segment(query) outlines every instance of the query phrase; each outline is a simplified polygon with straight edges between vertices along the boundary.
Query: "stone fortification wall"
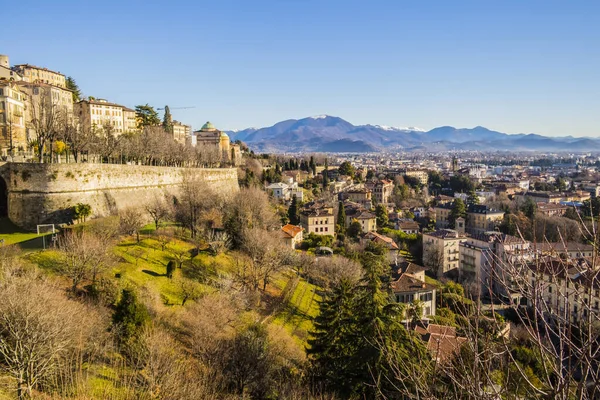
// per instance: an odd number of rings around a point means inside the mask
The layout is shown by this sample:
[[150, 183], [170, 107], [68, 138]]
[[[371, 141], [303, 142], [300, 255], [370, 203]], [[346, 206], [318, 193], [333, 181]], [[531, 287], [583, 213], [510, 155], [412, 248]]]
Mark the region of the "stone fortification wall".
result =
[[205, 182], [214, 191], [225, 196], [230, 196], [239, 190], [236, 169], [211, 169], [160, 167], [105, 164], [45, 164], [9, 163], [0, 167], [0, 174], [6, 183], [8, 195], [8, 217], [17, 225], [27, 229], [35, 229], [36, 224], [51, 223], [65, 223], [71, 221], [71, 207], [78, 203], [86, 203], [92, 205], [92, 217], [112, 215], [123, 209], [131, 207], [141, 207], [158, 195], [170, 194], [177, 196], [185, 173]]

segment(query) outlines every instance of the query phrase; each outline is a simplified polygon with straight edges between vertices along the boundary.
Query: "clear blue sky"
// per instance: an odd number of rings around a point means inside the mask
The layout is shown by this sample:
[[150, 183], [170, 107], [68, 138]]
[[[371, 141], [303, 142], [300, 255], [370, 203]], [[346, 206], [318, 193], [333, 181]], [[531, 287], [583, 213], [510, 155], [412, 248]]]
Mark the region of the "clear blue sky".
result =
[[86, 96], [92, 95], [130, 106], [148, 103], [157, 107], [196, 106], [191, 110], [173, 110], [174, 117], [197, 128], [208, 119], [221, 129], [269, 126], [281, 120], [321, 114], [337, 115], [355, 124], [369, 123], [398, 126], [416, 126], [429, 129], [443, 124], [469, 128], [478, 125], [510, 133], [531, 132], [550, 135], [600, 136], [600, 1], [508, 0], [498, 1], [308, 0], [104, 1], [58, 1], [12, 2], [1, 25], [0, 53], [11, 55], [11, 63], [31, 63], [60, 71], [75, 78]]

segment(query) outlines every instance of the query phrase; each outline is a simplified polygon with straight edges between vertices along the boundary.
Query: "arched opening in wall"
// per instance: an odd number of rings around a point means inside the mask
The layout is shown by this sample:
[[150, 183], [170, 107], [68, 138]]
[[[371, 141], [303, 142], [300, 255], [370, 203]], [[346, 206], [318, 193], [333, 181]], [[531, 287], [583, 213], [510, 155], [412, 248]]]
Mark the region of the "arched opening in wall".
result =
[[0, 179], [0, 218], [7, 217], [8, 215], [8, 192], [6, 182], [1, 176]]

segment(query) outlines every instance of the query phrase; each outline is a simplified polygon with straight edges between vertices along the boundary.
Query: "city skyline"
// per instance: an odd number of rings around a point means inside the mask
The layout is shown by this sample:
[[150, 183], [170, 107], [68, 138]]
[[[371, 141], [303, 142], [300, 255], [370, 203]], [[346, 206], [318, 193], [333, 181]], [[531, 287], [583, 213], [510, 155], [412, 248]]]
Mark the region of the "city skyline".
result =
[[[233, 1], [144, 5], [108, 1], [99, 6], [66, 2], [39, 5], [34, 14], [24, 5], [13, 5], [16, 13], [28, 11], [28, 28], [23, 30], [22, 21], [7, 20], [4, 33], [20, 32], [0, 48], [0, 53], [10, 55], [12, 64], [28, 63], [60, 71], [75, 78], [84, 94], [130, 106], [148, 103], [156, 107], [171, 106], [173, 117], [198, 129], [207, 119], [223, 130], [270, 126], [282, 120], [324, 114], [338, 116], [356, 125], [414, 126], [428, 130], [438, 126], [473, 127], [478, 125], [506, 133], [534, 133], [550, 136], [600, 136], [594, 118], [598, 105], [600, 55], [595, 54], [600, 36], [593, 20], [600, 6], [586, 2], [563, 4], [559, 2], [507, 2], [497, 5], [474, 2], [414, 4], [403, 2], [326, 2], [307, 1], [246, 3]], [[51, 22], [57, 18], [74, 22], [65, 25]], [[175, 108], [192, 106], [196, 108], [181, 111]]]

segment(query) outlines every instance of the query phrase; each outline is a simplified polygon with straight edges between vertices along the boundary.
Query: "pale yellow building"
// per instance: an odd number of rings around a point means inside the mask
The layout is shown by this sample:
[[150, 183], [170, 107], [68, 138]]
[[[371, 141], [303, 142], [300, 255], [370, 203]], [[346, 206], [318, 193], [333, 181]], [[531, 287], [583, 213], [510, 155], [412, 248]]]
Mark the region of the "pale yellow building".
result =
[[118, 135], [128, 132], [136, 131], [135, 111], [119, 104], [111, 103], [103, 99], [88, 99], [77, 102], [76, 107], [76, 114], [79, 118], [79, 122], [86, 128], [92, 130], [96, 129], [100, 130], [109, 125], [114, 133]]
[[455, 230], [445, 229], [435, 231], [423, 234], [423, 264], [436, 272], [437, 276], [442, 276], [450, 271], [455, 270], [458, 274], [458, 269], [460, 265], [460, 243], [466, 241], [467, 237]]
[[472, 204], [467, 207], [466, 231], [471, 234], [481, 234], [490, 231], [494, 231], [496, 227], [500, 225], [503, 221], [504, 216], [504, 212], [500, 210], [490, 208], [485, 205], [478, 205]]
[[175, 120], [172, 125], [173, 127], [173, 137], [175, 141], [179, 143], [184, 144], [186, 143], [188, 137], [191, 136], [191, 126], [187, 125]]
[[137, 125], [136, 114], [135, 110], [125, 107], [123, 109], [123, 120], [124, 132], [137, 132], [138, 130]]
[[26, 109], [26, 105], [28, 100], [27, 96], [16, 83], [6, 80], [0, 79], [0, 147], [2, 155], [15, 154], [16, 151], [22, 151], [27, 148]]
[[307, 233], [313, 233], [319, 235], [335, 235], [333, 207], [324, 205], [314, 205], [310, 205], [300, 213], [300, 217], [301, 225]]
[[53, 71], [48, 69], [27, 64], [20, 64], [12, 67], [12, 70], [16, 72], [23, 77], [23, 80], [32, 83], [45, 83], [62, 88], [66, 88], [66, 77], [59, 72]]

